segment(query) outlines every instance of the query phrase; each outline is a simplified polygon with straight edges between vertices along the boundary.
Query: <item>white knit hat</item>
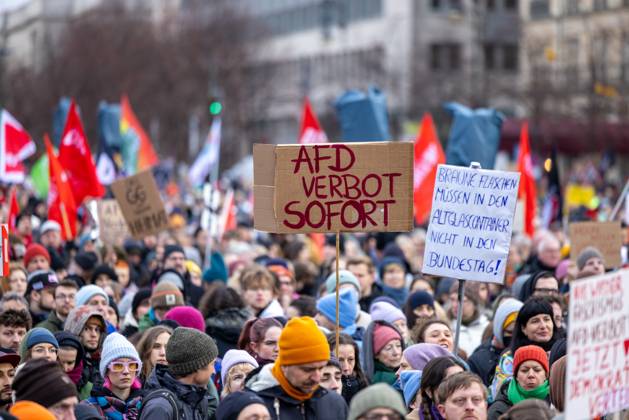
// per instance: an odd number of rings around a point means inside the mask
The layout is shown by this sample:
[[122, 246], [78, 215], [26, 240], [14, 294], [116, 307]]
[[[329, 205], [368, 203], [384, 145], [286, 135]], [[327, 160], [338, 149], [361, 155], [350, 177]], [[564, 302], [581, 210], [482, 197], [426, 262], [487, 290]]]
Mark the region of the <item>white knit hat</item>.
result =
[[121, 358], [128, 358], [136, 360], [140, 364], [138, 371], [141, 371], [142, 364], [138, 353], [134, 346], [123, 336], [119, 333], [113, 332], [107, 336], [104, 342], [101, 355], [101, 359], [99, 368], [101, 376], [105, 378], [106, 371], [109, 364], [115, 360]]
[[226, 380], [227, 375], [230, 369], [237, 364], [243, 363], [247, 363], [251, 365], [255, 368], [258, 368], [258, 363], [250, 354], [243, 350], [237, 350], [233, 349], [226, 352], [221, 362], [221, 378], [223, 386], [225, 386]]

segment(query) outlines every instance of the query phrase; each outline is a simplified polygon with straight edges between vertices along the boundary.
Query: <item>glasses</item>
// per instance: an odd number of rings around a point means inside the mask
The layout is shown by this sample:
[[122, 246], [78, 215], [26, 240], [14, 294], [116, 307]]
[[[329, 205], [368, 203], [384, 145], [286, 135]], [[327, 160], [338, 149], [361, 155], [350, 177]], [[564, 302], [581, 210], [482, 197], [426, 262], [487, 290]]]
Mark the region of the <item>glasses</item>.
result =
[[139, 368], [139, 363], [135, 361], [130, 361], [132, 362], [113, 362], [109, 365], [109, 369], [110, 371], [115, 373], [119, 373], [124, 372], [125, 368], [130, 372], [136, 372]]
[[60, 294], [55, 296], [55, 299], [61, 301], [71, 301], [75, 300], [76, 295], [74, 294], [67, 295], [63, 294]]

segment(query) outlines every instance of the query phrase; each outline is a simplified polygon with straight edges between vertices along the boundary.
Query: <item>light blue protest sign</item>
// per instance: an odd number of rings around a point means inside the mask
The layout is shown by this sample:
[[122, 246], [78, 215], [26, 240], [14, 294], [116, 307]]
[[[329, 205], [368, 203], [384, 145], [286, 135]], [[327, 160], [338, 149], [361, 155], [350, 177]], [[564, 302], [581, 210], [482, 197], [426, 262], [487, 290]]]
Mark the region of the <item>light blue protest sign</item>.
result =
[[423, 273], [449, 277], [465, 280], [500, 283], [504, 282], [507, 260], [512, 232], [520, 176], [518, 172], [511, 172], [475, 169], [446, 165], [439, 165], [437, 170], [423, 264]]

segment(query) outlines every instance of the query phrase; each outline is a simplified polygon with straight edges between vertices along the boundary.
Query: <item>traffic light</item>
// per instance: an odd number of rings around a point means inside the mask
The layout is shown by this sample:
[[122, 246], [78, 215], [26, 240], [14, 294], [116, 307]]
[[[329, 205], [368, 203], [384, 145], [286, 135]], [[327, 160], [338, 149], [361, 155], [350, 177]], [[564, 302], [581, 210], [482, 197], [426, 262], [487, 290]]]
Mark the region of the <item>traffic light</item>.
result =
[[220, 100], [216, 98], [212, 98], [210, 101], [209, 108], [209, 113], [214, 116], [217, 116], [221, 114], [223, 107], [223, 106]]

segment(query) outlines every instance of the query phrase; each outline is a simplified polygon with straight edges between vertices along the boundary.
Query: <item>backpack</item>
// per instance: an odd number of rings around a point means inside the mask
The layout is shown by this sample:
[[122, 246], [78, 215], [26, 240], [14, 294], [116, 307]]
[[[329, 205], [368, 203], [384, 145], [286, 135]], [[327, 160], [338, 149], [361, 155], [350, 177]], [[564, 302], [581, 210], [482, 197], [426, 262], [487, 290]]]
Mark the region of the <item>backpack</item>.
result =
[[165, 388], [159, 388], [151, 391], [143, 397], [140, 409], [138, 413], [138, 419], [142, 419], [142, 410], [150, 400], [161, 398], [163, 398], [167, 400], [171, 406], [173, 411], [174, 416], [174, 420], [179, 420], [181, 416], [180, 415], [180, 411], [175, 394], [171, 391]]

